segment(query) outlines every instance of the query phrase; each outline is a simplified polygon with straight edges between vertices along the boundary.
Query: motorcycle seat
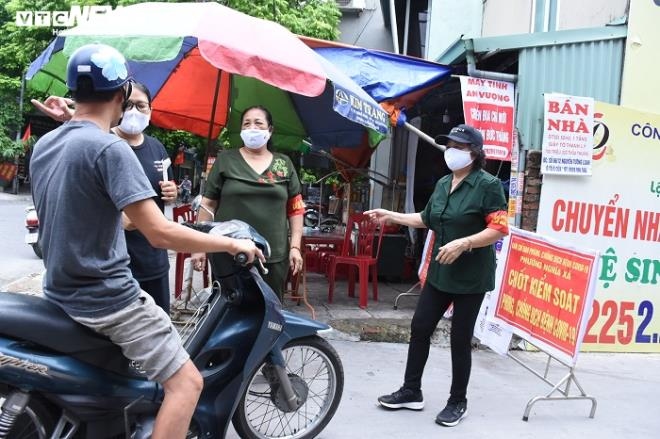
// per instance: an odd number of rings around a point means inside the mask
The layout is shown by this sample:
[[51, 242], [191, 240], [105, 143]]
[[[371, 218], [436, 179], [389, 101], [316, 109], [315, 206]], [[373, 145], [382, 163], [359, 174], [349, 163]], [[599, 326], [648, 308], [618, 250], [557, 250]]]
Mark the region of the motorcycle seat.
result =
[[56, 305], [42, 297], [24, 294], [0, 292], [0, 335], [13, 339], [31, 342], [68, 355], [94, 350], [105, 350], [113, 347], [119, 349], [108, 338], [97, 333], [73, 320], [62, 310]]

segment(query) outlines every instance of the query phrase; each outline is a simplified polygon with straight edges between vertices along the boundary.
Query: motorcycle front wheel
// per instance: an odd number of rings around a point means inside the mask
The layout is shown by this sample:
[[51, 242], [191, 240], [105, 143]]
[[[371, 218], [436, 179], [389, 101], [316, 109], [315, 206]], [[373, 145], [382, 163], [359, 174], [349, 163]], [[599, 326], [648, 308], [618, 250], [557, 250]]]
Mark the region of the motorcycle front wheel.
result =
[[242, 439], [273, 439], [277, 438], [298, 439], [310, 439], [316, 437], [325, 427], [334, 415], [341, 399], [344, 382], [343, 366], [334, 348], [324, 339], [318, 336], [306, 338], [292, 341], [285, 346], [282, 352], [286, 365], [286, 370], [295, 391], [303, 400], [297, 409], [292, 411], [286, 406], [277, 379], [268, 363], [263, 363], [251, 377], [246, 390], [232, 420], [234, 427]]
[[52, 417], [48, 410], [39, 400], [34, 397], [31, 398], [22, 414], [13, 421], [11, 429], [6, 432], [2, 430], [9, 427], [3, 423], [7, 420], [6, 413], [3, 417], [2, 406], [12, 390], [7, 387], [0, 386], [0, 438], [4, 432], [7, 438], [16, 439], [45, 439], [50, 438], [54, 427], [54, 422]]
[[43, 259], [43, 256], [41, 247], [40, 247], [39, 243], [34, 243], [32, 244], [31, 244], [33, 251], [38, 258]]

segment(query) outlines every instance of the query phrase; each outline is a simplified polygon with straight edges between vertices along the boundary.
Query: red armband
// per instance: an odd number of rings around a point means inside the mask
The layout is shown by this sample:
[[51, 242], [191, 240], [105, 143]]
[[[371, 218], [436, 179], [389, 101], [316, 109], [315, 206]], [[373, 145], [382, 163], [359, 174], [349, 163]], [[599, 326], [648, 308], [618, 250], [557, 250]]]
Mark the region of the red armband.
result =
[[502, 210], [490, 213], [486, 217], [487, 228], [495, 230], [506, 235], [509, 235], [508, 216], [507, 212]]
[[299, 215], [303, 215], [305, 210], [305, 205], [301, 193], [288, 200], [287, 205], [287, 217], [290, 217]]

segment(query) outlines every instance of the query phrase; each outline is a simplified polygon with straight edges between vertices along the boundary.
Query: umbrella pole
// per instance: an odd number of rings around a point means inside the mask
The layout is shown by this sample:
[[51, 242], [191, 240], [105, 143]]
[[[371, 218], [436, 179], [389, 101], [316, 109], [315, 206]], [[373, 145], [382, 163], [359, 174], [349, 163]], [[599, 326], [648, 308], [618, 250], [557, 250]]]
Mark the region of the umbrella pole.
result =
[[409, 123], [405, 121], [404, 127], [418, 136], [423, 140], [435, 147], [443, 152], [446, 150], [446, 146], [444, 145], [437, 144], [434, 139], [430, 136]]
[[[204, 171], [203, 175], [207, 176], [206, 175], [206, 169], [211, 152], [212, 140], [212, 135], [215, 118], [217, 104], [217, 100], [220, 88], [222, 70], [218, 69], [214, 93], [213, 100], [211, 115], [208, 134], [207, 138], [207, 142], [206, 155], [204, 165]], [[200, 190], [203, 191], [203, 186]]]

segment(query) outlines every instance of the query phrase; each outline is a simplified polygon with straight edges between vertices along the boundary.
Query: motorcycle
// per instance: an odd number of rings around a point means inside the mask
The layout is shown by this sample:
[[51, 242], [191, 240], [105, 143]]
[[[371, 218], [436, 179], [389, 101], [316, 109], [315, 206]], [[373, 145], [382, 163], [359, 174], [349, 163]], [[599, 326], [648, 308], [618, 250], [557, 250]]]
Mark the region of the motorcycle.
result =
[[336, 197], [331, 196], [329, 202], [334, 208], [332, 209], [322, 204], [309, 201], [305, 201], [306, 207], [303, 217], [303, 225], [306, 227], [317, 229], [327, 233], [334, 231], [341, 223], [341, 219], [334, 214], [337, 210], [338, 201]]
[[[308, 439], [317, 436], [334, 416], [343, 392], [344, 378], [341, 360], [334, 349], [320, 334], [332, 330], [329, 326], [283, 310], [279, 300], [258, 273], [259, 264], [245, 265], [246, 255], [221, 254], [226, 260], [207, 299], [180, 331], [187, 351], [204, 378], [204, 386], [186, 438], [224, 438], [231, 420], [241, 438], [279, 438]], [[56, 306], [42, 297], [2, 292], [0, 299], [0, 439], [38, 438], [42, 439], [107, 438], [145, 439], [150, 437], [156, 414], [164, 396], [162, 386], [146, 378], [137, 364], [130, 362], [110, 340], [73, 321]], [[188, 226], [211, 234], [252, 239], [266, 255], [269, 250], [268, 244], [254, 229], [239, 220], [222, 223], [202, 223]]]
[[25, 243], [31, 246], [34, 252], [37, 257], [42, 258], [42, 251], [40, 245], [38, 241], [39, 235], [39, 222], [36, 210], [33, 204], [25, 208], [26, 215], [25, 226], [27, 231], [25, 235]]

